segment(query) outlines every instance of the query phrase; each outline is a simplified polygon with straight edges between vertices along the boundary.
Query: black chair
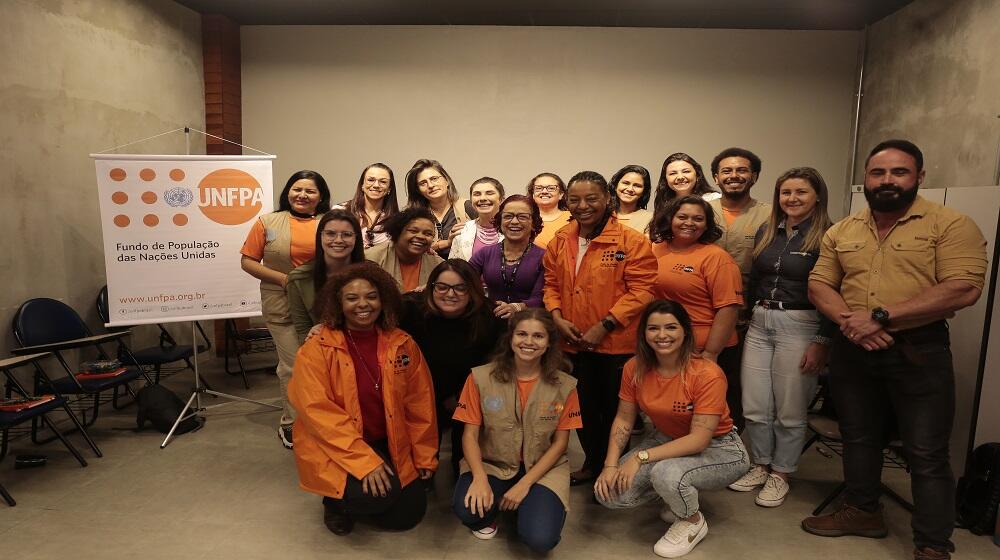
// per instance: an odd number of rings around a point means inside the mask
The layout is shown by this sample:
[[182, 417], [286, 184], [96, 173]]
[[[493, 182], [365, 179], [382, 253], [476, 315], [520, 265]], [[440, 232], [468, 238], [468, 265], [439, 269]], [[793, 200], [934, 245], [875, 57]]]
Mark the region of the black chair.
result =
[[13, 321], [13, 329], [16, 340], [22, 347], [11, 351], [18, 356], [40, 352], [51, 352], [67, 375], [61, 378], [51, 380], [41, 374], [41, 368], [36, 366], [35, 391], [66, 395], [93, 396], [93, 415], [88, 423], [85, 410], [83, 426], [91, 426], [98, 417], [101, 393], [109, 390], [113, 391], [112, 404], [116, 410], [125, 407], [119, 404], [119, 391], [124, 390], [134, 398], [136, 393], [128, 384], [142, 377], [148, 384], [153, 382], [139, 366], [128, 366], [125, 372], [113, 377], [94, 379], [77, 379], [76, 368], [70, 366], [63, 355], [63, 351], [79, 349], [95, 349], [100, 359], [111, 359], [102, 346], [103, 343], [116, 342], [120, 351], [124, 352], [127, 359], [125, 363], [138, 363], [121, 340], [130, 335], [129, 330], [99, 335], [94, 335], [74, 310], [62, 302], [48, 298], [34, 298], [23, 303], [16, 312]]
[[[154, 324], [160, 330], [159, 345], [139, 350], [132, 350], [131, 354], [135, 359], [134, 365], [141, 367], [146, 371], [154, 374], [154, 383], [158, 384], [166, 366], [175, 362], [183, 361], [186, 365], [182, 367], [174, 368], [174, 372], [190, 369], [194, 372], [194, 367], [190, 360], [194, 354], [191, 345], [179, 345], [166, 328], [161, 323]], [[110, 323], [107, 285], [100, 290], [96, 300], [96, 305], [99, 316], [104, 323]], [[196, 345], [198, 354], [208, 351], [211, 347], [211, 343], [200, 323], [194, 322], [204, 343]], [[127, 363], [127, 355], [123, 352], [119, 352], [119, 360]], [[126, 330], [119, 327], [110, 327], [109, 331], [115, 332]], [[211, 388], [209, 384], [199, 375], [202, 385]]]
[[[247, 376], [247, 370], [244, 365], [242, 356], [246, 354], [273, 351], [275, 347], [270, 331], [265, 327], [257, 327], [240, 330], [234, 319], [226, 319], [225, 324], [225, 349], [224, 368], [227, 374], [232, 375], [241, 374], [246, 389], [250, 388]], [[229, 359], [231, 354], [235, 356], [239, 369], [231, 371]], [[252, 371], [265, 370], [273, 370], [277, 365], [258, 369]]]
[[[23, 423], [32, 422], [34, 433], [37, 422], [41, 421], [65, 446], [83, 467], [87, 467], [87, 462], [72, 444], [56, 427], [46, 414], [62, 408], [73, 421], [76, 426], [92, 445], [100, 457], [100, 452], [89, 438], [85, 430], [69, 409], [65, 398], [59, 394], [47, 395], [35, 395], [27, 391], [12, 372], [14, 368], [32, 363], [49, 355], [43, 352], [15, 358], [0, 360], [0, 369], [6, 378], [5, 391], [5, 398], [17, 397], [21, 399], [41, 398], [41, 404], [15, 411], [0, 410], [0, 430], [2, 434], [0, 441], [0, 461], [8, 454], [10, 439], [10, 429]], [[12, 496], [0, 486], [0, 494], [10, 506], [17, 505]]]
[[9, 492], [4, 488], [2, 484], [0, 484], [0, 495], [4, 500], [10, 507], [16, 506], [16, 502]]
[[[832, 399], [829, 393], [829, 376], [823, 375], [820, 380], [817, 396], [810, 405], [811, 410], [819, 403], [821, 405], [818, 411], [808, 413], [807, 424], [811, 436], [803, 446], [802, 455], [815, 444], [822, 445], [826, 452], [819, 451], [828, 458], [834, 455], [839, 457], [843, 456], [842, 437]], [[909, 467], [902, 458], [902, 444], [898, 441], [891, 441], [883, 452], [883, 467], [902, 469], [909, 473]], [[812, 516], [819, 516], [823, 510], [846, 490], [846, 482], [842, 481], [812, 512]], [[883, 483], [881, 489], [883, 493], [898, 503], [905, 509], [912, 512], [913, 505]]]

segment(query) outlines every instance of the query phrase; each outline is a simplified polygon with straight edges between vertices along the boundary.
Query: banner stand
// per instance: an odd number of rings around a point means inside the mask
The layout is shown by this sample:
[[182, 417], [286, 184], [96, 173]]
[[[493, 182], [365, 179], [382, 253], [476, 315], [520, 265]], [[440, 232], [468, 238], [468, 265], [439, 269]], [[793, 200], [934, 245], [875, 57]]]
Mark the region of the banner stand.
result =
[[[203, 413], [215, 408], [233, 403], [229, 402], [203, 406], [201, 398], [203, 394], [215, 397], [220, 397], [234, 401], [247, 402], [282, 411], [282, 406], [237, 396], [213, 390], [207, 387], [203, 387], [200, 382], [197, 331], [197, 318], [190, 320], [194, 381], [192, 393], [159, 448], [164, 449], [170, 442], [180, 422], [189, 418], [196, 417]], [[274, 159], [274, 155], [200, 130], [185, 126], [111, 148], [98, 153], [97, 156], [126, 147], [166, 135], [178, 132], [183, 132], [185, 136], [186, 153], [190, 156], [190, 132], [194, 132], [251, 150]], [[168, 318], [160, 317], [155, 322], [179, 322], [172, 321]]]

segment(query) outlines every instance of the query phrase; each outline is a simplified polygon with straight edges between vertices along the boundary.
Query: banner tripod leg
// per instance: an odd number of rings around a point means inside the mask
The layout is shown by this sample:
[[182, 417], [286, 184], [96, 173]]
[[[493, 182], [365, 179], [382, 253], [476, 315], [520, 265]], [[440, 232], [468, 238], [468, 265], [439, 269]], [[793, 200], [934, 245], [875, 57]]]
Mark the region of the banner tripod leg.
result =
[[[204, 388], [200, 385], [199, 364], [197, 340], [197, 323], [193, 320], [191, 324], [193, 360], [193, 366], [195, 386], [185, 406], [180, 412], [171, 429], [160, 446], [162, 450], [169, 444], [180, 422], [192, 417], [197, 417], [199, 412], [234, 403], [222, 403], [206, 406], [202, 405], [201, 397], [202, 393], [218, 397], [229, 399], [233, 401], [246, 402], [281, 410], [281, 406], [276, 405]], [[187, 414], [190, 409], [191, 413]]]

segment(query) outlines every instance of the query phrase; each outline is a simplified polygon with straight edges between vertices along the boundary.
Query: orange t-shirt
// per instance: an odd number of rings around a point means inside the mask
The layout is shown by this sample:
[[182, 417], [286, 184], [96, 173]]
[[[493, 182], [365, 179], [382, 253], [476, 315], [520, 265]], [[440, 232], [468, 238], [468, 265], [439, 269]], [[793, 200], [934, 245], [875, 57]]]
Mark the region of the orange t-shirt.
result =
[[634, 357], [624, 365], [619, 398], [624, 401], [635, 403], [648, 415], [658, 431], [675, 439], [690, 434], [692, 417], [696, 414], [721, 416], [713, 436], [717, 437], [730, 433], [733, 425], [726, 399], [727, 383], [725, 375], [719, 366], [713, 362], [699, 358], [692, 358], [684, 374], [684, 384], [679, 374], [666, 379], [654, 370], [643, 373], [641, 387], [637, 388], [634, 382], [636, 361]]
[[[743, 305], [741, 271], [733, 258], [722, 248], [714, 244], [697, 243], [682, 252], [672, 253], [667, 242], [653, 244], [653, 252], [657, 259], [658, 267], [657, 280], [654, 290], [655, 297], [668, 299], [682, 304], [690, 317], [694, 332], [696, 349], [703, 349], [718, 309], [731, 305]], [[735, 330], [725, 347], [730, 347], [739, 343]]]
[[727, 225], [727, 227], [731, 227], [737, 218], [741, 215], [742, 211], [734, 211], [727, 209], [723, 207], [723, 215]]
[[421, 260], [418, 260], [412, 263], [406, 264], [399, 262], [400, 273], [402, 278], [403, 292], [409, 292], [414, 290], [418, 287], [421, 265]]
[[[312, 260], [315, 255], [315, 238], [318, 225], [318, 220], [310, 218], [299, 218], [290, 215], [289, 220], [291, 232], [291, 240], [290, 255], [293, 268]], [[265, 235], [265, 229], [262, 221], [258, 218], [252, 227], [241, 250], [241, 254], [259, 262], [263, 260], [264, 247], [266, 242]]]
[[[482, 415], [480, 395], [472, 375], [470, 374], [460, 395], [453, 419], [460, 421], [467, 424], [482, 425]], [[582, 422], [579, 401], [576, 389], [572, 389], [568, 396], [557, 425], [557, 430], [566, 430], [582, 428]], [[529, 397], [538, 381], [537, 377], [530, 380], [517, 380], [517, 387], [522, 412], [525, 408]]]
[[545, 249], [557, 231], [568, 224], [570, 215], [569, 211], [562, 211], [557, 218], [551, 221], [543, 222], [543, 226], [542, 230], [534, 239], [534, 244]]

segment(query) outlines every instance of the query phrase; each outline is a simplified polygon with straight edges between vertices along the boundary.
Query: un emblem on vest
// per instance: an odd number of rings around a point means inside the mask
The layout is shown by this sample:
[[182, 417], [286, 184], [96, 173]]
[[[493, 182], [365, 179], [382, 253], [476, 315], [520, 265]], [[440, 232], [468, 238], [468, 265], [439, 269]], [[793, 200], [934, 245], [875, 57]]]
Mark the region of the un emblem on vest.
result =
[[482, 402], [484, 409], [490, 412], [498, 412], [503, 407], [504, 401], [502, 397], [498, 396], [489, 396], [484, 398]]

